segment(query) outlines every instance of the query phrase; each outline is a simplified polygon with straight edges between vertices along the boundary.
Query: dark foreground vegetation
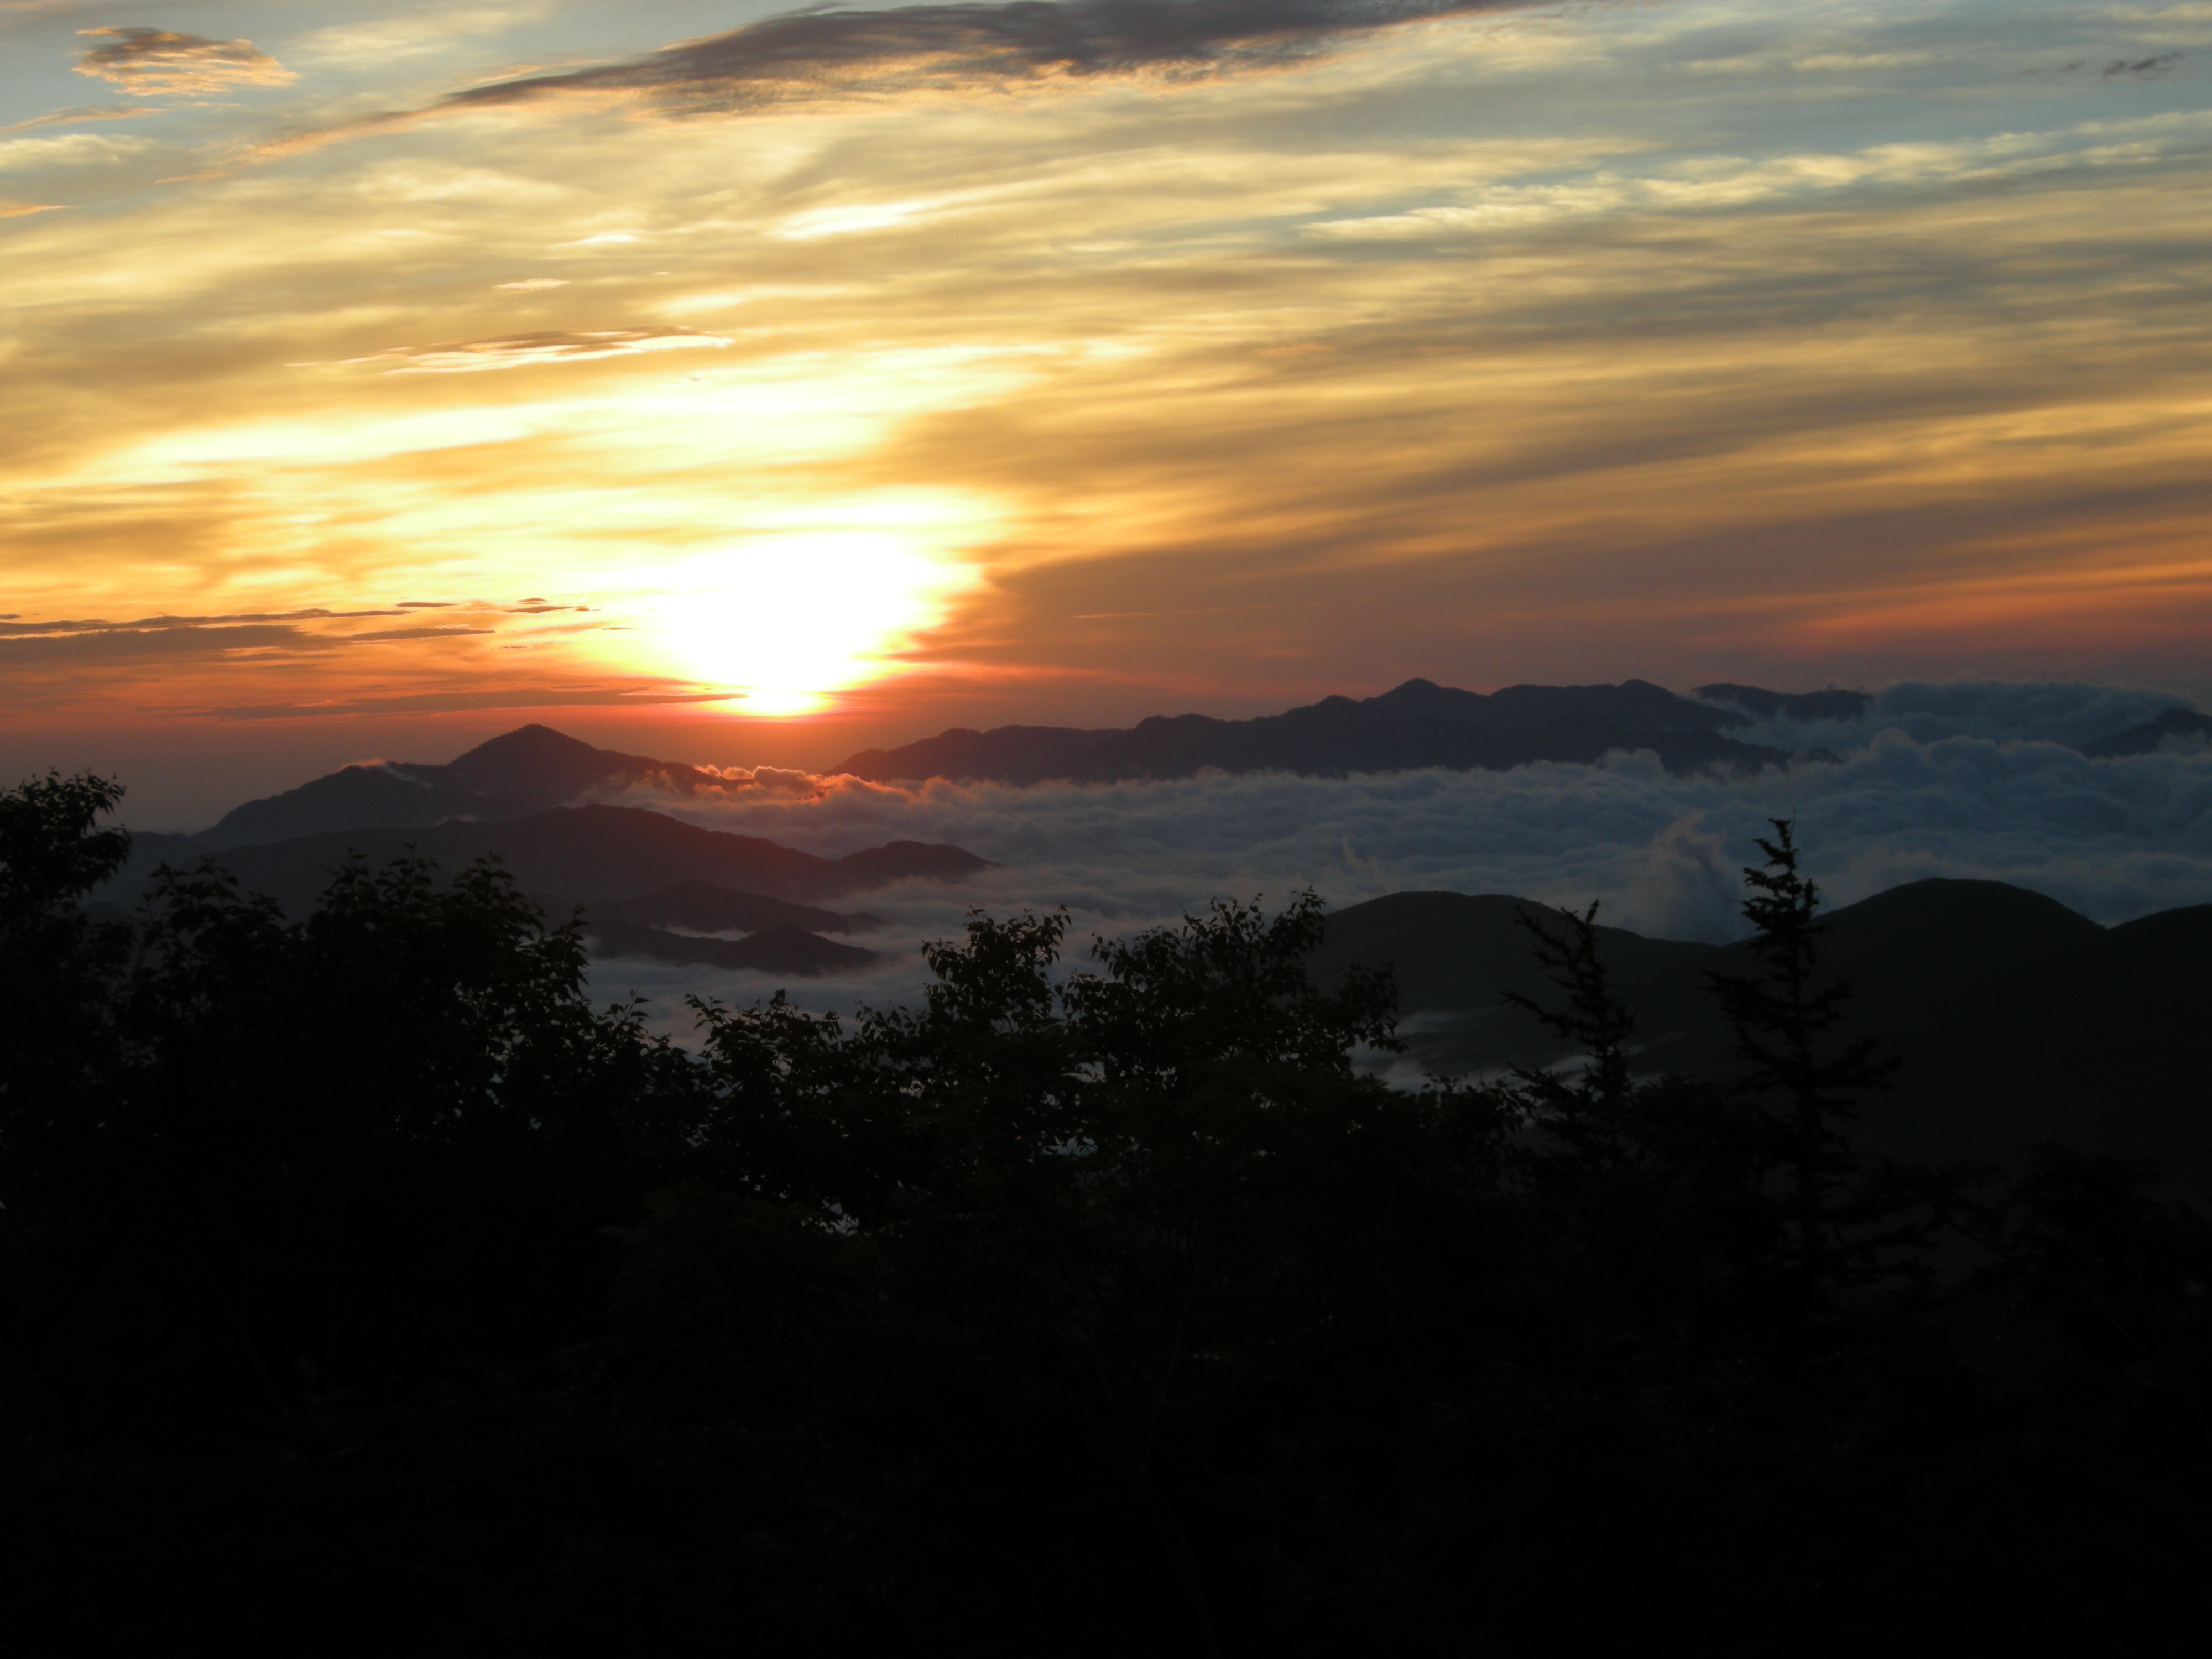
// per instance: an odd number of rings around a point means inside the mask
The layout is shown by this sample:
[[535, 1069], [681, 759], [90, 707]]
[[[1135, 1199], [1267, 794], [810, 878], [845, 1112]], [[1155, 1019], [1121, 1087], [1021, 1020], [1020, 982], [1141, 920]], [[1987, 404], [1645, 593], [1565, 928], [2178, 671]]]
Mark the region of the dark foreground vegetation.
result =
[[702, 1008], [703, 1047], [688, 1054], [582, 995], [583, 949], [486, 866], [440, 886], [419, 864], [347, 870], [296, 923], [213, 872], [167, 874], [132, 921], [88, 920], [78, 902], [124, 855], [111, 784], [50, 777], [0, 797], [0, 1584], [13, 1653], [618, 1654], [954, 1650], [971, 1654], [1563, 1654], [1612, 1645], [1733, 1656], [2083, 1643], [2127, 1653], [2197, 1652], [2206, 1611], [2209, 1240], [2198, 1216], [2145, 1196], [2145, 1171], [2051, 1150], [2022, 1177], [1870, 1163], [1840, 1133], [1879, 1056], [1823, 1040], [1838, 1007], [1808, 988], [1817, 928], [1785, 826], [1751, 879], [1758, 973], [1717, 987], [1741, 1041], [1740, 1086], [1640, 1079], [1585, 918], [1537, 942], [1559, 988], [1545, 1012], [1591, 1059], [1580, 1074], [1393, 1091], [1357, 1069], [1355, 1051], [1393, 1043], [1390, 983], [1361, 973], [1316, 991], [1303, 969], [1322, 923], [1310, 896], [1277, 915], [1227, 904], [1176, 929], [1097, 946], [1095, 971], [1057, 976], [1060, 918], [982, 919], [934, 952], [927, 1006], [839, 1024], [787, 1007]]

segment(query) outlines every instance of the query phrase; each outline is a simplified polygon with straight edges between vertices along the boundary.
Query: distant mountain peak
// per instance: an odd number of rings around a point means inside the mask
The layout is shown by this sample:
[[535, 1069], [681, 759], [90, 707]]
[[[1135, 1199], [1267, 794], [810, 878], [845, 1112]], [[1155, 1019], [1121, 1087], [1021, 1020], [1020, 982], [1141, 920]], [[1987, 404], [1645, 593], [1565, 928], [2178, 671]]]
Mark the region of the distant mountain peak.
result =
[[490, 761], [506, 761], [511, 757], [527, 757], [596, 755], [604, 752], [587, 743], [540, 723], [530, 723], [487, 740], [469, 750], [448, 763], [448, 769], [457, 769]]
[[690, 764], [604, 750], [540, 723], [531, 723], [489, 739], [443, 764], [398, 762], [346, 768], [278, 794], [243, 804], [199, 837], [212, 847], [258, 844], [341, 830], [428, 828], [455, 818], [509, 822], [554, 807], [648, 783], [684, 793], [720, 780]]

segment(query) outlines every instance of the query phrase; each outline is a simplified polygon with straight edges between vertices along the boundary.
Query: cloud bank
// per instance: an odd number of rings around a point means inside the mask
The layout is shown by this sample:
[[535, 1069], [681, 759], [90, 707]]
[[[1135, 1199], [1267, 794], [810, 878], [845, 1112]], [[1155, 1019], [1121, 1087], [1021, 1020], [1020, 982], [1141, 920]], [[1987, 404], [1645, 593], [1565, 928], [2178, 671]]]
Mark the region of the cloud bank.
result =
[[[1106, 786], [888, 787], [841, 777], [821, 780], [818, 793], [737, 787], [718, 802], [659, 805], [682, 817], [836, 857], [895, 837], [954, 842], [1004, 866], [956, 890], [913, 885], [868, 896], [867, 908], [890, 920], [880, 968], [799, 990], [815, 1006], [910, 1000], [923, 983], [917, 951], [923, 939], [956, 933], [970, 904], [999, 913], [1068, 904], [1079, 937], [1168, 921], [1217, 897], [1267, 894], [1271, 904], [1310, 884], [1336, 907], [1407, 889], [1506, 893], [1577, 907], [1601, 899], [1607, 921], [1656, 936], [1723, 940], [1741, 936], [1740, 872], [1771, 816], [1794, 817], [1814, 875], [1833, 906], [1934, 875], [2000, 879], [2047, 894], [2108, 925], [2166, 908], [2212, 902], [2212, 750], [2093, 761], [2047, 735], [2018, 735], [2039, 720], [2061, 726], [2174, 701], [2109, 688], [1986, 684], [1897, 686], [1886, 694], [1903, 724], [1875, 711], [1840, 759], [1743, 778], [1669, 777], [1650, 755], [1617, 755], [1598, 767], [1544, 763], [1502, 773], [1426, 771], [1330, 780], [1264, 775]], [[609, 989], [635, 987], [672, 1012], [697, 973], [624, 962], [595, 970]], [[726, 999], [749, 1000], [769, 987], [759, 976], [728, 975], [706, 984]], [[1923, 738], [1905, 728], [1917, 720], [1944, 729]]]

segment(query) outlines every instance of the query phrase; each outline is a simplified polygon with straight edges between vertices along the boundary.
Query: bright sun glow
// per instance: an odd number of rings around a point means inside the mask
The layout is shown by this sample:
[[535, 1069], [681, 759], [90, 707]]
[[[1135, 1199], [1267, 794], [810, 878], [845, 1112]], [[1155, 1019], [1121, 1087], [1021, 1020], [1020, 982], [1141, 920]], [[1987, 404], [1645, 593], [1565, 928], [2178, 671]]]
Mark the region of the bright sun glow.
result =
[[745, 712], [773, 715], [805, 714], [822, 707], [831, 692], [882, 678], [896, 668], [890, 659], [918, 633], [941, 621], [948, 599], [975, 580], [971, 568], [925, 548], [899, 531], [871, 528], [769, 534], [690, 560], [667, 573], [663, 597], [647, 626], [657, 666], [743, 690]]

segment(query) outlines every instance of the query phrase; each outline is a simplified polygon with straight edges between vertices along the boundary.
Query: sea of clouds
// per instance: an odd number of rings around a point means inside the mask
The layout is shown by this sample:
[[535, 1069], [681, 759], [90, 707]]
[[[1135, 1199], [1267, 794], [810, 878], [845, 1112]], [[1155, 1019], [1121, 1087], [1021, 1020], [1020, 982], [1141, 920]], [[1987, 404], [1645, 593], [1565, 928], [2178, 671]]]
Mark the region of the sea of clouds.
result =
[[[1995, 878], [2045, 893], [2107, 925], [2167, 908], [2212, 902], [2212, 748], [2180, 746], [2149, 755], [2093, 761], [2074, 746], [2142, 722], [2180, 700], [2144, 692], [2070, 684], [1912, 684], [1888, 688], [1862, 721], [1769, 722], [1734, 735], [1797, 751], [1823, 749], [1836, 756], [1741, 777], [1668, 775], [1649, 753], [1616, 754], [1597, 766], [1545, 763], [1501, 772], [1427, 770], [1331, 779], [1267, 774], [1109, 785], [872, 784], [854, 779], [738, 775], [719, 797], [653, 804], [695, 822], [833, 857], [898, 838], [957, 843], [999, 866], [964, 885], [907, 883], [839, 902], [887, 918], [890, 927], [861, 940], [885, 954], [872, 970], [790, 986], [802, 1006], [844, 1009], [915, 1001], [926, 980], [921, 943], [957, 935], [971, 906], [998, 915], [1066, 906], [1078, 957], [1092, 933], [1117, 934], [1172, 921], [1218, 898], [1264, 898], [1271, 908], [1310, 886], [1334, 908], [1407, 889], [1504, 893], [1578, 908], [1598, 899], [1609, 923], [1667, 938], [1724, 940], [1741, 935], [1741, 872], [1773, 817], [1794, 818], [1807, 865], [1832, 907], [1928, 876]], [[767, 978], [621, 960], [599, 963], [594, 983], [611, 995], [635, 988], [679, 1028], [687, 989], [748, 1003], [771, 988]]]

